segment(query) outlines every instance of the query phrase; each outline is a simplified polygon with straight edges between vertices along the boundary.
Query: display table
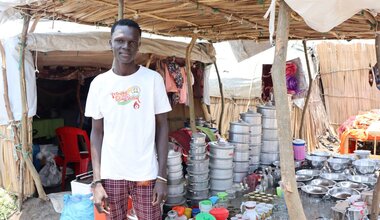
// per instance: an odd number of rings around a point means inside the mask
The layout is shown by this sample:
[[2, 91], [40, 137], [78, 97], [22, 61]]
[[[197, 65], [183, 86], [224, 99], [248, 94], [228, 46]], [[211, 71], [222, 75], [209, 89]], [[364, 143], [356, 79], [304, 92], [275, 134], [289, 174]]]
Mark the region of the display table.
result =
[[64, 125], [64, 119], [62, 118], [58, 118], [54, 119], [40, 119], [34, 120], [32, 125], [33, 127], [33, 138], [52, 138], [56, 136], [55, 131], [57, 128], [65, 126]]

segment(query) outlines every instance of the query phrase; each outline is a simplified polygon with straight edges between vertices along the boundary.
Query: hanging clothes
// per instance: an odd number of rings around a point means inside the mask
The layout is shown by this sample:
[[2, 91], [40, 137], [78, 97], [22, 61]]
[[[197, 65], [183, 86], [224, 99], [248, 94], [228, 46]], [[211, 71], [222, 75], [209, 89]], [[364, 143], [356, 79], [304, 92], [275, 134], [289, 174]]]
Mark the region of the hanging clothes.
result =
[[191, 70], [194, 77], [194, 83], [193, 88], [194, 98], [201, 98], [203, 97], [204, 83], [204, 64], [199, 62], [195, 62], [192, 66]]

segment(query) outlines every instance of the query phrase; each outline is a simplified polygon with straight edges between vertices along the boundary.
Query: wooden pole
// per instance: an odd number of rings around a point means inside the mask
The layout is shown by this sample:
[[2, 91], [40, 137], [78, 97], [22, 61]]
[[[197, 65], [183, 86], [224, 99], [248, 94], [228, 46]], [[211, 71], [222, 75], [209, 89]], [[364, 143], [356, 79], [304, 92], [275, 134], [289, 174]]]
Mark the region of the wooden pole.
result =
[[34, 32], [36, 27], [38, 23], [41, 18], [41, 17], [39, 14], [34, 20], [29, 30], [29, 33], [33, 33]]
[[[81, 81], [78, 76], [77, 88], [76, 95], [77, 103], [79, 110], [80, 115], [79, 128], [81, 129], [83, 128], [84, 118], [84, 111], [82, 107], [80, 96], [81, 85]], [[80, 74], [79, 72], [78, 74]]]
[[153, 56], [155, 55], [151, 54], [150, 54], [147, 62], [145, 67], [148, 68], [149, 68], [150, 65], [153, 59]]
[[222, 133], [222, 121], [224, 113], [224, 108], [225, 106], [224, 99], [223, 86], [218, 69], [216, 62], [212, 63], [214, 64], [218, 79], [219, 87], [221, 98], [222, 105], [221, 112], [220, 116], [219, 121], [218, 127], [219, 133]]
[[186, 64], [187, 80], [188, 90], [189, 104], [190, 124], [191, 129], [194, 134], [196, 131], [195, 119], [194, 102], [193, 92], [192, 83], [192, 79], [191, 74], [192, 76], [191, 67], [191, 52], [193, 48], [196, 41], [197, 37], [198, 36], [194, 35], [190, 43], [187, 47], [186, 52]]
[[120, 20], [124, 18], [124, 0], [119, 0], [118, 3], [118, 20]]
[[285, 76], [286, 59], [289, 30], [289, 8], [285, 1], [281, 0], [280, 3], [276, 36], [276, 41], [274, 61], [272, 69], [272, 76], [274, 84], [273, 84], [275, 99], [279, 132], [280, 154], [280, 165], [281, 169], [282, 185], [289, 216], [291, 220], [306, 220], [305, 214], [304, 214], [297, 187], [295, 175], [294, 156], [292, 145], [291, 123], [290, 118], [290, 112], [288, 103], [287, 90]]
[[307, 49], [306, 40], [304, 40], [302, 41], [304, 50], [307, 67], [309, 82], [309, 87], [307, 95], [303, 109], [302, 113], [301, 122], [300, 120], [299, 136], [297, 137], [302, 138], [302, 132], [303, 128], [304, 120], [305, 115], [309, 101], [312, 89], [313, 81], [311, 73], [309, 60], [308, 57]]
[[[376, 183], [373, 194], [373, 198], [371, 210], [371, 220], [377, 220], [378, 218], [379, 209], [380, 197], [380, 176], [379, 176]], [[375, 46], [376, 50], [377, 66], [380, 72], [380, 33], [376, 33]], [[376, 152], [373, 153], [376, 154]]]
[[[39, 175], [36, 170], [29, 156], [30, 150], [29, 152], [28, 139], [28, 115], [27, 96], [26, 92], [25, 69], [25, 51], [26, 43], [28, 28], [30, 20], [30, 15], [26, 14], [25, 13], [24, 18], [23, 28], [22, 30], [20, 42], [20, 59], [19, 63], [20, 67], [20, 83], [22, 106], [21, 131], [21, 145], [22, 145], [21, 149], [22, 159], [21, 161], [22, 167], [24, 162], [25, 162], [28, 169], [31, 174], [36, 185], [37, 190], [40, 198], [47, 201], [47, 197], [43, 189]], [[23, 194], [21, 198], [22, 200]]]

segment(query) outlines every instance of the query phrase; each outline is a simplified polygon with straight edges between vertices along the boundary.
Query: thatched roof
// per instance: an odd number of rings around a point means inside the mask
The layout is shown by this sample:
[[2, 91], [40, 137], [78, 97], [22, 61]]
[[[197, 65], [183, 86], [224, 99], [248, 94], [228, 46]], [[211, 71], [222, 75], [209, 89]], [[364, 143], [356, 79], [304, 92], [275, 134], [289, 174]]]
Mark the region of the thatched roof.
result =
[[[267, 40], [269, 35], [268, 26], [268, 20], [264, 20], [263, 17], [270, 4], [270, 0], [126, 0], [124, 13], [124, 17], [136, 20], [141, 26], [144, 31], [157, 34], [169, 36], [185, 36], [189, 37], [196, 33], [201, 38], [213, 41], [218, 41], [236, 39]], [[39, 15], [45, 18], [72, 21], [79, 23], [86, 24], [104, 26], [109, 26], [113, 24], [117, 18], [118, 8], [118, 0], [44, 0], [31, 4], [31, 13], [36, 16]], [[291, 13], [290, 32], [290, 39], [370, 39], [374, 38], [374, 21], [380, 21], [380, 16], [373, 17], [364, 10], [327, 33], [320, 33], [307, 26], [301, 17], [294, 12]], [[22, 9], [26, 6], [17, 6], [16, 8]]]

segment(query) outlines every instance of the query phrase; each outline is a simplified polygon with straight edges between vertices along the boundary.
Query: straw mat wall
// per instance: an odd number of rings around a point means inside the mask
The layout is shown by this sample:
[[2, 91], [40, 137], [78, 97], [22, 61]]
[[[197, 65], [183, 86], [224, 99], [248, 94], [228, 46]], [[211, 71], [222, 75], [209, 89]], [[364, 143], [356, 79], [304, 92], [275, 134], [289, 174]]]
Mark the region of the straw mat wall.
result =
[[375, 46], [368, 44], [357, 44], [349, 45], [329, 43], [322, 43], [317, 46], [317, 50], [320, 61], [320, 72], [324, 90], [324, 95], [327, 112], [332, 125], [336, 128], [351, 116], [356, 115], [362, 111], [366, 111], [371, 109], [380, 108], [380, 91], [376, 88], [375, 84], [371, 87], [368, 82], [369, 63], [373, 66], [376, 62]]
[[[0, 186], [9, 192], [17, 194], [19, 191], [19, 172], [20, 174], [19, 165], [19, 160], [16, 160], [14, 153], [14, 143], [11, 130], [8, 129], [8, 125], [2, 125], [0, 128]], [[25, 164], [24, 167], [24, 175], [23, 179], [24, 189], [24, 195], [29, 196], [33, 195], [35, 191], [34, 183], [32, 177]], [[32, 146], [32, 134], [31, 130], [32, 126], [32, 121], [31, 119], [28, 121], [30, 130], [28, 133], [28, 146]], [[21, 154], [17, 152], [17, 157], [20, 158]], [[30, 153], [32, 150], [30, 147]]]

